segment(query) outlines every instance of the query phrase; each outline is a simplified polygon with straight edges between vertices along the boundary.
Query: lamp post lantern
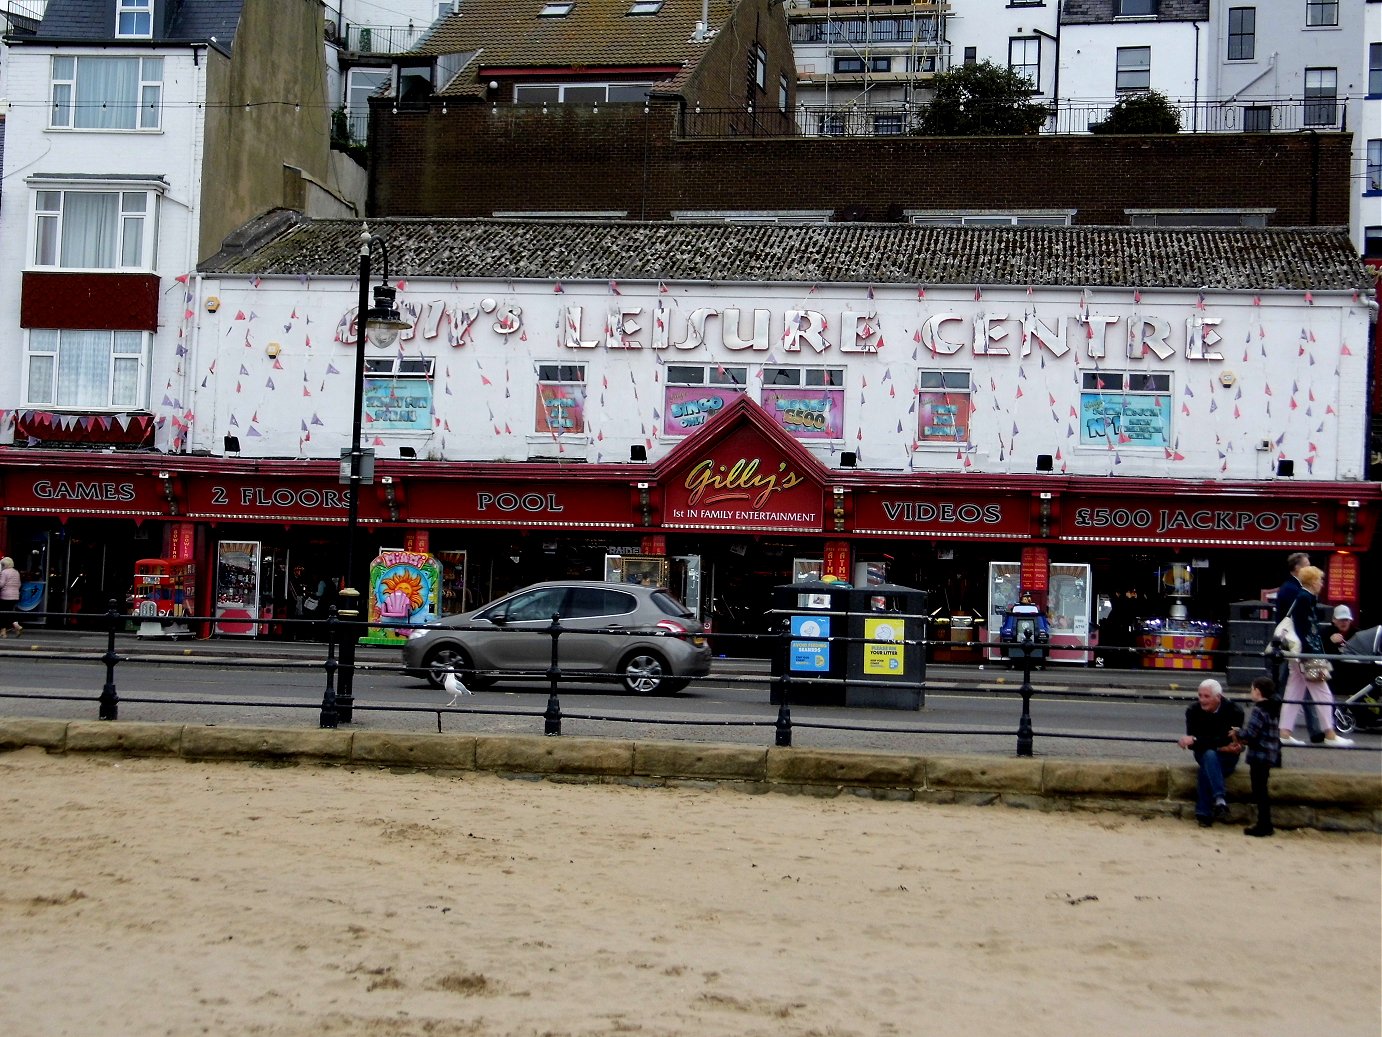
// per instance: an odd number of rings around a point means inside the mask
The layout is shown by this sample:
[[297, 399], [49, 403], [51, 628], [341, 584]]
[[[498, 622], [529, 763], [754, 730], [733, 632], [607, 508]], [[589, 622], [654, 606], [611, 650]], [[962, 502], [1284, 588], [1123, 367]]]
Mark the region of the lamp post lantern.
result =
[[[367, 587], [368, 581], [357, 583], [355, 550], [359, 523], [360, 486], [373, 482], [373, 451], [364, 450], [361, 443], [364, 400], [365, 354], [367, 338], [371, 336], [377, 345], [387, 347], [395, 341], [399, 332], [411, 327], [400, 315], [395, 305], [396, 291], [388, 282], [388, 253], [385, 239], [370, 233], [367, 225], [362, 225], [359, 259], [359, 289], [356, 327], [351, 444], [347, 465], [343, 465], [342, 481], [348, 485], [348, 504], [344, 574], [345, 585], [339, 591], [337, 613], [342, 620], [338, 681], [333, 694], [329, 681], [323, 702], [321, 727], [336, 727], [336, 722], [349, 723], [353, 720], [353, 683], [355, 654], [362, 597], [359, 587]], [[376, 244], [381, 249], [383, 260], [381, 283], [373, 287], [374, 305], [369, 306], [369, 286], [372, 250]]]

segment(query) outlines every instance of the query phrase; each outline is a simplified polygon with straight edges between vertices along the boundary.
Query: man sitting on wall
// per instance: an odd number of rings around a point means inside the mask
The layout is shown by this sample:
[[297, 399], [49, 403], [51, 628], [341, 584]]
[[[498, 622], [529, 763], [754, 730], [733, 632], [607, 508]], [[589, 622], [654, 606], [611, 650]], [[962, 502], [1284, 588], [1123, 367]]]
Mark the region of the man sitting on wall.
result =
[[1238, 731], [1244, 721], [1243, 709], [1224, 696], [1221, 684], [1216, 679], [1206, 679], [1199, 685], [1196, 702], [1186, 709], [1186, 733], [1178, 742], [1181, 748], [1192, 750], [1198, 766], [1196, 820], [1200, 827], [1211, 827], [1214, 819], [1226, 820], [1229, 815], [1225, 787], [1226, 780], [1236, 767], [1244, 746], [1238, 741]]

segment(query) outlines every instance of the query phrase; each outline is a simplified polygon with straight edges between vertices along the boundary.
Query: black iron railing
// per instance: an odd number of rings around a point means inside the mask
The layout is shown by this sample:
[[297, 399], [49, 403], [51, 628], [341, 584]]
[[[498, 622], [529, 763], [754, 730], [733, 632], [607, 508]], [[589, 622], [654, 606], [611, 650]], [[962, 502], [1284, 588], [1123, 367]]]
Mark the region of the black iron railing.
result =
[[[771, 676], [719, 674], [702, 680], [769, 686], [769, 700], [759, 717], [744, 718], [721, 714], [694, 718], [639, 715], [615, 710], [597, 713], [564, 711], [559, 694], [564, 686], [619, 681], [619, 674], [564, 670], [560, 664], [559, 638], [570, 631], [556, 615], [544, 629], [509, 631], [510, 636], [550, 637], [551, 649], [548, 668], [525, 671], [473, 671], [476, 676], [547, 682], [549, 695], [542, 710], [503, 707], [455, 700], [444, 705], [369, 702], [356, 695], [349, 712], [432, 714], [440, 733], [444, 717], [495, 716], [541, 719], [544, 735], [560, 736], [564, 720], [679, 727], [772, 729], [776, 746], [791, 746], [795, 729], [881, 733], [922, 737], [951, 735], [1011, 740], [1013, 731], [914, 724], [861, 724], [794, 718], [791, 706], [810, 700], [815, 689], [840, 683], [840, 676], [820, 678], [792, 672], [786, 664], [791, 636], [787, 631], [764, 634], [716, 634], [717, 641], [772, 647], [776, 659]], [[272, 620], [263, 624], [308, 631], [325, 655], [321, 660], [217, 656], [213, 659], [166, 655], [158, 661], [176, 665], [203, 665], [303, 673], [302, 697], [270, 700], [207, 695], [180, 697], [118, 694], [117, 669], [122, 662], [150, 660], [120, 652], [120, 639], [133, 636], [131, 617], [118, 612], [113, 601], [105, 616], [105, 651], [74, 652], [57, 642], [51, 650], [23, 649], [25, 657], [100, 663], [105, 677], [99, 695], [18, 691], [0, 686], [0, 699], [96, 703], [100, 720], [117, 721], [122, 704], [180, 705], [221, 709], [233, 707], [319, 711], [319, 727], [332, 728], [353, 718], [340, 710], [335, 693], [340, 645], [344, 637], [358, 637], [374, 624], [337, 620]], [[1096, 645], [1001, 645], [990, 642], [916, 639], [903, 641], [831, 636], [825, 639], [843, 651], [881, 644], [902, 650], [936, 648], [999, 651], [1001, 659], [1022, 672], [1021, 686], [994, 693], [1020, 695], [1016, 756], [1031, 756], [1035, 737], [1030, 701], [1042, 691], [1032, 683], [1032, 670], [1050, 651], [1095, 650]], [[1335, 702], [1339, 731], [1382, 730], [1382, 681], [1381, 677], [1350, 696], [1346, 690]], [[1235, 653], [1206, 649], [1099, 648], [1099, 653], [1136, 652], [1141, 659], [1219, 661]], [[1041, 729], [1043, 739], [1173, 745], [1173, 732], [1164, 737], [1101, 734]], [[1087, 691], [1065, 688], [1060, 696], [1147, 701], [1147, 692]], [[907, 680], [843, 677], [851, 686], [926, 687], [919, 672]], [[650, 631], [606, 630], [611, 637], [637, 633], [653, 637], [699, 636]], [[355, 670], [400, 672], [401, 664], [380, 665], [356, 661]], [[1273, 647], [1263, 657], [1264, 672], [1285, 658]], [[75, 613], [30, 614], [33, 618], [62, 622], [75, 617]], [[1371, 666], [1382, 660], [1379, 656], [1348, 655], [1346, 661]], [[212, 617], [183, 617], [179, 620], [193, 626], [214, 621]], [[1193, 692], [1180, 697], [1192, 701]]]

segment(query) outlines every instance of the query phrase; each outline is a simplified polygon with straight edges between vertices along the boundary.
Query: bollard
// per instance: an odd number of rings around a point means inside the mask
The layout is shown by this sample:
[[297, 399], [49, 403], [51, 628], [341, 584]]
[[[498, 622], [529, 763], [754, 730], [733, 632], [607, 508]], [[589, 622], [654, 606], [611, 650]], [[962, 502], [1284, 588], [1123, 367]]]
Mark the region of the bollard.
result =
[[[778, 668], [780, 672], [773, 677], [777, 685], [779, 709], [775, 725], [775, 745], [779, 747], [792, 747], [792, 724], [788, 700], [789, 682], [787, 676], [787, 666], [789, 645], [783, 644], [779, 649], [779, 657], [783, 662]], [[789, 640], [790, 634], [781, 633], [778, 638], [783, 641]]]
[[106, 666], [106, 680], [99, 701], [99, 720], [118, 720], [118, 698], [114, 676], [115, 666], [120, 660], [115, 648], [116, 631], [121, 619], [117, 611], [117, 602], [111, 598], [107, 612], [108, 634], [107, 649], [102, 659]]
[[1022, 711], [1018, 730], [1016, 756], [1021, 757], [1031, 757], [1033, 753], [1033, 734], [1030, 710], [1030, 701], [1034, 690], [1030, 681], [1033, 650], [1030, 644], [1025, 647], [1015, 647], [1015, 650], [1021, 651], [1023, 660], [1023, 682], [1020, 689], [1022, 700]]
[[336, 729], [339, 721], [335, 685], [335, 679], [338, 666], [336, 658], [336, 634], [334, 628], [337, 620], [334, 607], [329, 610], [327, 622], [327, 657], [324, 665], [326, 680], [319, 721], [319, 727], [325, 729]]
[[549, 631], [552, 639], [551, 660], [547, 674], [550, 684], [549, 697], [544, 716], [544, 736], [561, 736], [561, 712], [558, 694], [558, 686], [561, 674], [558, 656], [558, 644], [561, 631], [559, 614], [554, 613]]

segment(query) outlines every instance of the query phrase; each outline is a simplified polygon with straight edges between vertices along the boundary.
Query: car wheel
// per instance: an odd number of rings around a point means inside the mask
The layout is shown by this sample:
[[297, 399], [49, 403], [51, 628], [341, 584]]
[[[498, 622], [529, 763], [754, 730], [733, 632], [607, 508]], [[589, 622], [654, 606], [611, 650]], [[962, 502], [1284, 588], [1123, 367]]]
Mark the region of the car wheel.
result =
[[651, 695], [666, 690], [669, 683], [667, 663], [659, 654], [649, 651], [637, 651], [624, 658], [619, 667], [620, 679], [625, 690], [630, 694]]
[[442, 688], [444, 679], [448, 672], [456, 672], [467, 686], [473, 690], [478, 690], [490, 687], [495, 683], [495, 678], [475, 675], [472, 661], [463, 649], [450, 645], [441, 645], [429, 652], [423, 660], [427, 680], [434, 688]]

